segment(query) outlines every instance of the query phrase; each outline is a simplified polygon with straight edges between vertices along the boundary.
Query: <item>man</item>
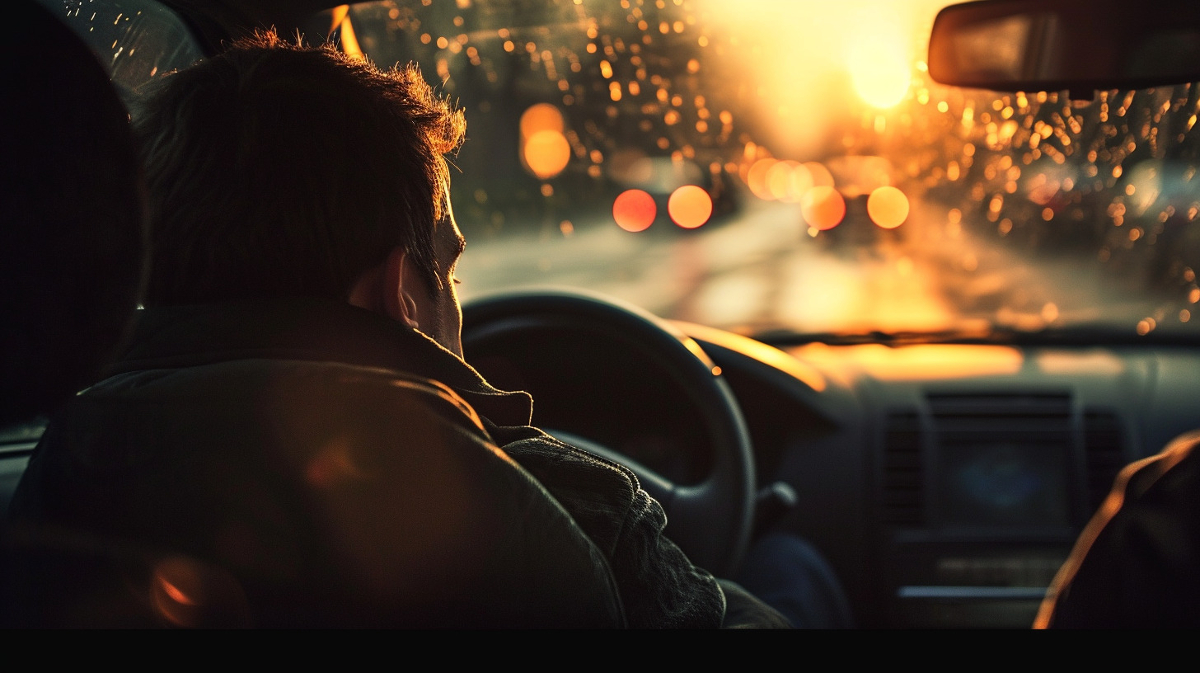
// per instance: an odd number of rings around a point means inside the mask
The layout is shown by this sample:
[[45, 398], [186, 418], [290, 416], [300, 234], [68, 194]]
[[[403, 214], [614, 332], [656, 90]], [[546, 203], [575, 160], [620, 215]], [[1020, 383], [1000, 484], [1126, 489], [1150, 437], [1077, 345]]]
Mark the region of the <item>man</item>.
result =
[[627, 470], [556, 441], [530, 426], [529, 395], [496, 391], [461, 359], [461, 319], [453, 272], [465, 244], [450, 210], [445, 159], [463, 141], [463, 115], [435, 96], [414, 68], [385, 72], [327, 49], [305, 49], [266, 35], [239, 42], [222, 55], [167, 78], [136, 116], [150, 185], [153, 260], [143, 311], [130, 350], [110, 368], [111, 376], [82, 394], [51, 424], [24, 478], [11, 510], [18, 520], [95, 533], [146, 560], [145, 586], [156, 614], [176, 624], [500, 626], [718, 627], [735, 611], [744, 625], [784, 626], [787, 621], [732, 583], [720, 584], [661, 534], [666, 518]]
[[1193, 431], [1174, 439], [1161, 453], [1129, 464], [1119, 473], [1109, 494], [1078, 539], [1071, 554], [1052, 582], [1034, 624], [1035, 628], [1195, 628], [1200, 626], [1200, 557], [1200, 453], [1195, 450], [1200, 441], [1200, 431]]

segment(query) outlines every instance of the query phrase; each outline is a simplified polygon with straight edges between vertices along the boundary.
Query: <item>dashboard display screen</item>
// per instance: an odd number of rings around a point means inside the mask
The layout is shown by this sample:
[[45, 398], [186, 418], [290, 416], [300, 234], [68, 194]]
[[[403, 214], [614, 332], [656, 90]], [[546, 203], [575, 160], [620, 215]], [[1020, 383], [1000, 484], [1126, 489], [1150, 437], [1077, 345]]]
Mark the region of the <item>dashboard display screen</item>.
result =
[[943, 446], [939, 460], [938, 493], [938, 507], [944, 527], [995, 528], [1056, 528], [1070, 526], [1065, 450], [1062, 444], [998, 442], [992, 443], [979, 442]]

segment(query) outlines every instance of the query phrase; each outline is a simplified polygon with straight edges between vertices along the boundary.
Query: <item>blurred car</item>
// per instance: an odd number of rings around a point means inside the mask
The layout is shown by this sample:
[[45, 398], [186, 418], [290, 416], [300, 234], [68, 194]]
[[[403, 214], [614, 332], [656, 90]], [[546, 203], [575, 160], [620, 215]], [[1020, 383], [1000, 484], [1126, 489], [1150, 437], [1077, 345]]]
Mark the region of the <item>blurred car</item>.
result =
[[[827, 555], [847, 588], [859, 624], [871, 627], [1021, 627], [1030, 625], [1047, 586], [1122, 465], [1160, 450], [1170, 439], [1200, 424], [1200, 285], [1198, 85], [1154, 80], [1144, 68], [1127, 81], [1058, 73], [1037, 89], [1035, 72], [987, 63], [953, 86], [934, 81], [926, 44], [942, 1], [729, 3], [718, 0], [421, 0], [360, 3], [148, 0], [43, 0], [89, 41], [130, 101], [145, 82], [211, 53], [238, 31], [269, 25], [383, 64], [412, 61], [466, 111], [469, 140], [456, 157], [452, 191], [458, 221], [470, 244], [461, 266], [466, 358], [499, 386], [529, 389], [539, 401], [533, 422], [630, 463], [660, 499], [702, 490], [731, 469], [752, 480], [754, 522], [707, 530], [704, 517], [672, 516], [671, 530], [692, 556], [732, 571], [748, 539], [775, 529], [803, 535]], [[642, 315], [628, 305], [657, 314], [730, 393], [721, 420], [695, 396], [696, 381], [618, 314]], [[1027, 45], [1084, 14], [1128, 23], [1126, 14], [1063, 0], [1021, 25], [999, 19], [983, 53], [1021, 59]], [[38, 434], [36, 422], [11, 431], [0, 450], [6, 501]], [[1189, 28], [1153, 2], [1136, 10], [1146, 25]], [[607, 312], [561, 289], [615, 297]], [[568, 402], [584, 396], [606, 400], [585, 412]], [[743, 491], [704, 508], [733, 508]], [[739, 431], [750, 443], [728, 447]]]

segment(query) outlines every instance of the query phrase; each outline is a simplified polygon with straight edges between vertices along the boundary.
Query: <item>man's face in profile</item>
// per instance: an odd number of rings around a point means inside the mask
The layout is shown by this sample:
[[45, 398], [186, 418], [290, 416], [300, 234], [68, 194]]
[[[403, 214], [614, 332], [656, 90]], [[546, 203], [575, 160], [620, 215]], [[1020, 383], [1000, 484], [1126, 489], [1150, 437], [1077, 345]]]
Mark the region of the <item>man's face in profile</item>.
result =
[[421, 330], [445, 348], [462, 358], [461, 333], [462, 315], [457, 292], [456, 266], [465, 247], [465, 241], [454, 219], [447, 188], [445, 218], [437, 223], [434, 234], [434, 252], [440, 276], [440, 288], [432, 286], [431, 301], [418, 303], [417, 321], [422, 326]]

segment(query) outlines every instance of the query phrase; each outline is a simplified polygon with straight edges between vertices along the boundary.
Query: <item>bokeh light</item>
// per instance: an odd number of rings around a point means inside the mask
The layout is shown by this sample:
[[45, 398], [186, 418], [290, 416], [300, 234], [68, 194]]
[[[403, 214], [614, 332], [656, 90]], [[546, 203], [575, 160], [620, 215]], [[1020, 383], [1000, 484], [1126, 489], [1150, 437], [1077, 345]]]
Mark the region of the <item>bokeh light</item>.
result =
[[652, 225], [657, 215], [657, 207], [653, 198], [649, 193], [638, 189], [630, 189], [617, 196], [613, 205], [613, 217], [617, 225], [626, 231], [637, 233], [643, 231]]
[[540, 103], [527, 108], [520, 118], [521, 156], [527, 169], [538, 178], [547, 179], [557, 175], [569, 164], [571, 153], [570, 146], [564, 134], [564, 118], [558, 108], [551, 104]]
[[668, 213], [673, 221], [679, 226], [686, 229], [698, 228], [707, 222], [711, 216], [713, 209], [712, 199], [703, 188], [693, 185], [685, 185], [675, 190], [668, 199]]
[[790, 183], [787, 201], [800, 202], [804, 196], [814, 185], [812, 173], [806, 164], [798, 164], [793, 166], [790, 172]]
[[746, 184], [753, 194], [764, 200], [776, 200], [795, 203], [802, 202], [809, 191], [815, 186], [834, 187], [834, 179], [830, 171], [821, 163], [812, 161], [803, 163], [789, 160], [777, 160], [769, 157], [757, 160], [750, 167], [746, 174]]
[[836, 186], [846, 199], [868, 195], [879, 187], [893, 184], [891, 177], [896, 171], [889, 160], [879, 156], [865, 155], [850, 155], [830, 158], [826, 163], [827, 168], [835, 176]]
[[802, 212], [805, 219], [811, 226], [824, 232], [835, 227], [844, 219], [846, 209], [844, 200], [840, 193], [830, 186], [821, 185], [812, 188], [805, 196], [802, 201]]
[[867, 200], [867, 209], [870, 219], [877, 225], [886, 229], [893, 229], [900, 226], [906, 219], [910, 210], [909, 200], [900, 189], [890, 186], [881, 186], [872, 191]]
[[779, 161], [769, 168], [765, 177], [766, 187], [774, 199], [790, 201], [793, 193], [792, 184], [792, 173], [795, 167], [799, 166], [799, 162], [789, 161]]
[[564, 118], [556, 106], [546, 103], [540, 103], [532, 106], [523, 113], [520, 120], [520, 130], [522, 138], [528, 138], [540, 131], [552, 130], [560, 133], [564, 132]]
[[523, 157], [530, 171], [539, 178], [546, 179], [556, 176], [565, 168], [570, 159], [571, 153], [570, 146], [563, 133], [550, 129], [535, 132], [524, 140]]
[[771, 158], [763, 158], [755, 162], [750, 168], [747, 174], [746, 181], [748, 187], [754, 195], [765, 200], [771, 200], [774, 198], [768, 184], [768, 174], [777, 161]]
[[824, 186], [829, 187], [834, 187], [834, 180], [832, 174], [823, 164], [813, 161], [803, 163], [805, 169], [808, 169], [812, 187]]

